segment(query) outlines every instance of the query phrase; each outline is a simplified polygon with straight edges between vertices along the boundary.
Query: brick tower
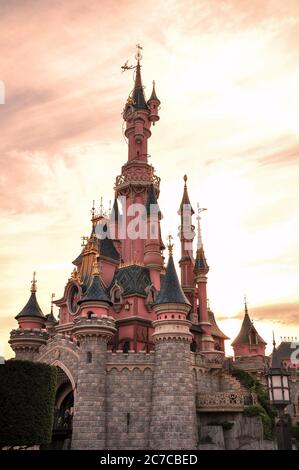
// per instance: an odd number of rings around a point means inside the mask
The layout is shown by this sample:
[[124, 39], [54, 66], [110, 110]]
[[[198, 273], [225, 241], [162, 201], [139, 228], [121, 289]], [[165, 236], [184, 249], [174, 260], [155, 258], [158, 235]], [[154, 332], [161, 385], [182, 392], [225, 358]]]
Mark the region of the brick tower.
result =
[[93, 280], [85, 294], [79, 302], [80, 312], [73, 329], [73, 333], [79, 342], [80, 346], [77, 387], [75, 401], [74, 430], [72, 444], [72, 449], [106, 449], [106, 364], [107, 344], [115, 332], [115, 323], [113, 318], [108, 316], [108, 312], [111, 302], [106, 293], [98, 269], [98, 261], [95, 257], [93, 272]]
[[190, 332], [191, 322], [185, 319], [191, 306], [180, 285], [175, 268], [172, 255], [172, 246], [169, 242], [169, 258], [164, 281], [160, 292], [153, 307], [158, 319], [153, 324], [154, 328], [155, 356], [155, 367], [152, 400], [152, 412], [150, 430], [150, 449], [195, 449], [197, 442], [197, 435], [195, 401], [195, 387], [192, 374], [190, 344], [193, 338]]

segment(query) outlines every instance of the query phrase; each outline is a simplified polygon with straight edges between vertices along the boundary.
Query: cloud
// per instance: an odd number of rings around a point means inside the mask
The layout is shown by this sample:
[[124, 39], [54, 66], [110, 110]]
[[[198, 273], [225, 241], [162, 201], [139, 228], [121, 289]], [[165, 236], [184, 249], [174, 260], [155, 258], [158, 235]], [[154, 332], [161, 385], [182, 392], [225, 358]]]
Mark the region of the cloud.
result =
[[[286, 325], [298, 325], [299, 317], [299, 303], [293, 302], [287, 303], [264, 305], [259, 306], [250, 308], [250, 312], [249, 312], [251, 320], [283, 324]], [[239, 311], [236, 315], [230, 316], [225, 316], [217, 315], [217, 321], [234, 320], [238, 320], [242, 321], [244, 317], [244, 311]]]

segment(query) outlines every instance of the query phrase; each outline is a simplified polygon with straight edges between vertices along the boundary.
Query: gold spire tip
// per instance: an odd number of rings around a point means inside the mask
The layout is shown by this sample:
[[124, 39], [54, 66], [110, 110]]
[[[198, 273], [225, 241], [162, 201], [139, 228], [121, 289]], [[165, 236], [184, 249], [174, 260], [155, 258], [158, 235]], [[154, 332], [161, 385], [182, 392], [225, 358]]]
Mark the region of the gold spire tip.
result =
[[173, 248], [174, 244], [172, 242], [173, 238], [171, 234], [169, 234], [167, 238], [168, 242], [167, 247], [169, 252], [169, 256], [171, 256], [173, 253]]
[[36, 272], [33, 272], [33, 278], [31, 282], [31, 292], [34, 293], [35, 293], [37, 289], [36, 286], [37, 281], [36, 280]]
[[100, 274], [99, 269], [98, 262], [99, 254], [97, 253], [95, 253], [94, 260], [92, 268], [92, 274], [93, 276], [98, 275]]

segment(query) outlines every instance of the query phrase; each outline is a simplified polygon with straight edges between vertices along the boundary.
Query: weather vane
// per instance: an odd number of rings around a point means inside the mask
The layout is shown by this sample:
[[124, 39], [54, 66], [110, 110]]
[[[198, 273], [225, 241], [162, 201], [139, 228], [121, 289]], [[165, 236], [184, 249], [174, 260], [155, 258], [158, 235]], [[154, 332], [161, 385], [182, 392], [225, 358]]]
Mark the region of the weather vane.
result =
[[200, 213], [207, 210], [207, 208], [200, 208], [199, 203], [197, 203], [197, 212], [198, 216], [197, 214], [197, 219], [200, 219]]
[[[138, 63], [139, 63], [142, 58], [141, 52], [140, 51], [144, 48], [139, 44], [136, 45], [137, 51], [135, 57]], [[121, 65], [122, 72], [126, 71], [127, 70], [131, 70], [136, 68], [138, 66], [136, 65], [128, 65], [128, 59], [122, 67]]]

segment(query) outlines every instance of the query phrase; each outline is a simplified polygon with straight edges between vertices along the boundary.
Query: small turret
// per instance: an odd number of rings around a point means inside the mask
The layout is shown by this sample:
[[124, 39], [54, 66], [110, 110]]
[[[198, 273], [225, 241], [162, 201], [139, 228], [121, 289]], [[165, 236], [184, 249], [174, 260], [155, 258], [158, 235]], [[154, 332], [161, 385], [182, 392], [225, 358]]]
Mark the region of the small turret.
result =
[[38, 303], [36, 296], [37, 287], [36, 286], [36, 274], [34, 271], [33, 275], [33, 279], [31, 282], [31, 294], [28, 301], [22, 310], [18, 314], [15, 318], [18, 322], [20, 330], [21, 329], [34, 328], [41, 329], [44, 327], [46, 319]]
[[53, 311], [53, 304], [55, 295], [56, 294], [52, 293], [51, 298], [51, 308], [50, 313], [46, 315], [46, 323], [45, 323], [48, 333], [51, 334], [55, 332], [55, 327], [58, 323], [58, 322], [55, 317]]
[[80, 317], [88, 317], [95, 316], [100, 317], [103, 315], [107, 315], [109, 308], [112, 304], [111, 300], [106, 291], [106, 289], [100, 276], [98, 265], [98, 260], [99, 254], [96, 252], [93, 265], [92, 279], [90, 284], [87, 290], [81, 299], [78, 303], [80, 306]]
[[18, 322], [19, 328], [11, 331], [9, 343], [14, 351], [17, 359], [24, 360], [33, 360], [37, 353], [41, 345], [45, 344], [48, 338], [48, 335], [44, 328], [45, 328], [46, 317], [44, 316], [36, 298], [36, 280], [35, 275], [35, 271], [31, 283], [31, 294], [28, 301], [24, 307], [15, 318]]
[[258, 333], [249, 316], [246, 297], [245, 296], [244, 303], [245, 313], [241, 328], [239, 333], [235, 339], [232, 343], [233, 348], [235, 357], [239, 357], [258, 356], [256, 355], [264, 356], [266, 343], [263, 339]]
[[160, 104], [160, 100], [157, 98], [155, 88], [155, 81], [153, 81], [153, 87], [151, 96], [147, 103], [149, 107], [150, 111], [149, 119], [155, 126], [155, 122], [159, 120], [160, 118], [158, 114]]
[[211, 332], [212, 326], [209, 319], [207, 297], [207, 274], [209, 270], [209, 267], [206, 260], [204, 252], [201, 232], [200, 217], [200, 213], [206, 210], [205, 208], [200, 208], [198, 203], [197, 205], [198, 214], [197, 217], [197, 227], [198, 237], [196, 257], [194, 267], [195, 282], [197, 286], [198, 304], [198, 320], [203, 332], [201, 340], [201, 345], [202, 351], [208, 354], [214, 351], [215, 345]]

